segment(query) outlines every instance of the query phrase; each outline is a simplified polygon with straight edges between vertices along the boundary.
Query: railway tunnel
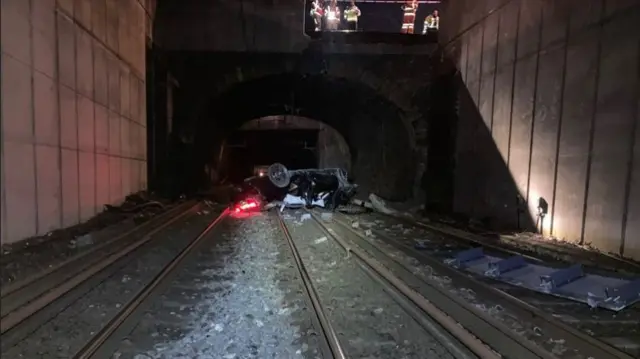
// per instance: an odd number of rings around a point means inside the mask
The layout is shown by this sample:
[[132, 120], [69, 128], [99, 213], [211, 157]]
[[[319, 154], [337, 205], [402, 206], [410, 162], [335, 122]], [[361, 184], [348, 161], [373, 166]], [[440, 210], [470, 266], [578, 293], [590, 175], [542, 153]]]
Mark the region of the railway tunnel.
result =
[[[530, 304], [525, 308], [486, 288], [491, 280], [472, 282], [442, 263], [481, 246], [490, 260], [512, 258], [558, 269], [578, 263], [580, 272], [561, 272], [573, 279], [601, 275], [609, 279], [602, 295], [637, 292], [640, 219], [639, 129], [640, 105], [640, 0], [563, 1], [533, 0], [354, 1], [361, 11], [358, 32], [314, 31], [312, 2], [199, 0], [2, 0], [2, 283], [3, 355], [35, 356], [33, 342], [50, 336], [43, 349], [64, 357], [91, 357], [105, 354], [183, 357], [191, 346], [201, 357], [339, 357], [341, 349], [356, 357], [490, 357], [483, 345], [510, 357], [545, 358], [552, 338], [565, 340], [564, 353], [623, 358], [639, 354], [638, 304], [622, 311], [586, 314], [582, 302], [502, 284], [496, 289]], [[238, 183], [275, 161], [293, 168], [344, 168], [359, 187], [357, 198], [366, 201], [372, 193], [392, 204], [394, 217], [378, 213], [352, 214], [294, 210], [216, 219], [228, 204], [197, 201], [225, 183]], [[181, 335], [177, 337], [124, 311], [104, 312], [112, 321], [106, 324], [69, 310], [96, 308], [128, 308], [139, 299], [163, 309], [146, 315]], [[508, 323], [493, 310], [465, 317], [469, 305], [491, 309], [497, 304], [527, 329], [533, 316], [545, 334], [500, 333]], [[71, 342], [58, 323], [87, 326], [87, 331]], [[118, 345], [112, 343], [123, 328], [118, 323], [143, 323]], [[444, 297], [430, 296], [443, 288], [438, 273], [455, 281]], [[126, 249], [140, 257], [135, 263], [112, 257]], [[439, 13], [439, 28], [427, 30], [427, 17]], [[173, 283], [161, 298], [155, 279]], [[459, 290], [468, 287], [479, 293], [476, 303]], [[441, 314], [451, 317], [466, 333], [459, 333]], [[339, 11], [348, 11], [350, 1], [336, 1]], [[553, 314], [557, 320], [532, 311], [531, 306]], [[174, 280], [169, 272], [191, 268]], [[405, 33], [407, 15], [414, 33]], [[259, 339], [266, 332], [275, 342]], [[246, 337], [234, 335], [244, 327]]]

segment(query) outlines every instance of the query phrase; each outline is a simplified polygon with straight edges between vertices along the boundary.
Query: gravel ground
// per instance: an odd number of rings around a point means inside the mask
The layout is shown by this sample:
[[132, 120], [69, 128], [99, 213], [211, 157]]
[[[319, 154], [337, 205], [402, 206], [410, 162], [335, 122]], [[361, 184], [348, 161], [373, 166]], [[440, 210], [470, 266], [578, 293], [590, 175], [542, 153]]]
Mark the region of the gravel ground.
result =
[[393, 359], [416, 358], [454, 358], [412, 318], [376, 283], [352, 260], [346, 257], [345, 251], [334, 241], [328, 238], [314, 225], [312, 220], [302, 220], [301, 212], [290, 212], [286, 219], [295, 242], [329, 318], [348, 356], [354, 358], [385, 358]]
[[120, 344], [112, 358], [217, 358], [225, 359], [240, 358], [321, 358], [318, 336], [314, 328], [304, 295], [302, 283], [288, 246], [274, 218], [265, 213], [236, 216], [223, 221], [210, 238], [198, 248], [178, 271], [170, 286], [150, 303], [149, 308], [134, 328]]
[[210, 213], [205, 215], [196, 215], [178, 222], [159, 234], [152, 242], [141, 249], [141, 255], [136, 256], [107, 279], [96, 285], [91, 291], [61, 312], [53, 319], [37, 329], [21, 342], [10, 348], [2, 348], [2, 358], [26, 358], [31, 359], [70, 358], [96, 333], [134, 297], [138, 291], [151, 281], [169, 261], [173, 258], [214, 218], [214, 214]]
[[[13, 244], [2, 246], [2, 255], [0, 259], [0, 284], [3, 286], [38, 273], [56, 265], [75, 255], [85, 252], [104, 241], [129, 231], [141, 223], [141, 219], [147, 221], [162, 213], [148, 212], [146, 216], [140, 217], [139, 213], [128, 214], [113, 212], [103, 212], [87, 222], [72, 228], [52, 232], [44, 236], [30, 239]], [[174, 206], [166, 206], [165, 211], [170, 210]]]
[[[471, 304], [500, 321], [519, 335], [542, 346], [556, 355], [566, 358], [587, 358], [589, 353], [579, 353], [565, 345], [561, 338], [553, 338], [544, 333], [540, 328], [534, 326], [527, 322], [526, 318], [521, 318], [484, 298], [480, 298], [470, 289], [457, 287], [450, 278], [437, 273], [429, 266], [422, 264], [415, 258], [389, 244], [385, 238], [377, 238], [375, 234], [366, 239], [380, 248], [389, 256], [402, 264], [423, 280], [434, 282], [451, 293], [466, 300]], [[514, 287], [509, 290], [510, 286], [495, 282], [495, 286], [510, 293], [523, 300], [536, 298], [548, 304], [539, 308], [552, 313], [563, 311], [565, 315], [556, 317], [563, 320], [574, 319], [594, 319], [603, 323], [620, 320], [624, 323], [638, 317], [637, 310], [630, 308], [628, 312], [619, 313], [603, 310], [593, 310], [582, 304], [529, 291], [524, 291]], [[360, 229], [374, 228], [383, 232], [386, 236], [413, 246], [417, 237], [424, 240], [437, 242], [443, 238], [436, 234], [434, 239], [432, 233], [419, 228], [412, 228], [400, 225], [384, 226], [381, 221], [363, 219], [359, 217], [357, 221]], [[338, 233], [343, 233], [344, 229], [340, 226], [331, 226]], [[617, 328], [608, 328], [608, 333], [601, 333], [605, 335], [611, 335]], [[347, 218], [339, 218], [344, 222]], [[569, 323], [579, 327], [576, 323]]]

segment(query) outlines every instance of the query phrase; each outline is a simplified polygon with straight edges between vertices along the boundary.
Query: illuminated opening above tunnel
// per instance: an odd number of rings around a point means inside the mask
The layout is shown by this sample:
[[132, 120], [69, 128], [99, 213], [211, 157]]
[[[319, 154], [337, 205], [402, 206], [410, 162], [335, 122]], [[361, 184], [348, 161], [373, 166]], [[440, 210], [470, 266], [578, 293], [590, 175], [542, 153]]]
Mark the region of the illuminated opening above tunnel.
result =
[[413, 139], [403, 120], [403, 110], [366, 85], [348, 80], [319, 75], [279, 74], [239, 83], [211, 98], [196, 127], [196, 147], [202, 163], [206, 163], [219, 151], [221, 142], [231, 133], [249, 121], [267, 116], [282, 115], [294, 115], [317, 120], [336, 130], [344, 139], [350, 151], [352, 178], [367, 192], [374, 192], [390, 199], [408, 199], [412, 193], [415, 167], [412, 145]]

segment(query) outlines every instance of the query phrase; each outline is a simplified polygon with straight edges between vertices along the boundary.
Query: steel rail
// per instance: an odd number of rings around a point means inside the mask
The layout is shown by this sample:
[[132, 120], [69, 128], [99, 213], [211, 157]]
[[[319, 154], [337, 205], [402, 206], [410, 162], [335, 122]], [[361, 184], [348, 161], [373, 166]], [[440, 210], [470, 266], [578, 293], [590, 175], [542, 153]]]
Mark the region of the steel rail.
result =
[[[518, 313], [521, 319], [529, 320], [539, 327], [550, 333], [553, 337], [565, 339], [568, 345], [578, 348], [585, 354], [598, 359], [605, 358], [634, 359], [630, 355], [608, 344], [594, 338], [562, 322], [547, 313], [505, 292], [490, 286], [455, 269], [448, 266], [437, 259], [432, 257], [394, 239], [379, 230], [371, 229], [372, 233], [387, 240], [388, 243], [397, 248], [411, 253], [425, 264], [431, 267], [434, 271], [447, 276], [462, 287], [471, 289], [478, 295], [491, 297], [493, 301], [501, 305], [506, 309]], [[363, 240], [364, 236], [347, 224], [333, 217], [333, 222], [353, 233]], [[393, 261], [398, 264], [398, 260], [389, 256], [382, 250], [370, 242], [366, 242]], [[437, 290], [443, 292], [439, 288], [433, 287]]]
[[278, 212], [277, 217], [281, 229], [286, 239], [296, 263], [297, 268], [301, 276], [305, 290], [310, 300], [319, 323], [323, 332], [323, 336], [335, 359], [343, 359], [347, 358], [336, 332], [331, 324], [321, 303], [317, 292], [306, 269], [293, 239], [281, 215]]
[[191, 252], [228, 214], [230, 210], [226, 209], [201, 232], [175, 257], [155, 276], [153, 280], [142, 289], [115, 317], [110, 320], [108, 324], [104, 327], [72, 358], [77, 359], [87, 359], [92, 357], [112, 335], [153, 292], [176, 268]]
[[[367, 254], [356, 245], [351, 245], [345, 240], [328, 229], [317, 216], [315, 213], [311, 213], [313, 220], [326, 235], [334, 240], [348, 253], [352, 253], [363, 263], [397, 290], [407, 297], [417, 306], [464, 345], [475, 355], [483, 359], [499, 359], [503, 357], [463, 327], [452, 317], [450, 313], [446, 313], [437, 307], [427, 299], [410, 287], [374, 258]], [[521, 357], [517, 359], [525, 359]]]
[[70, 264], [78, 261], [89, 256], [102, 249], [116, 242], [137, 232], [160, 222], [167, 218], [175, 216], [175, 213], [192, 210], [198, 203], [194, 201], [188, 201], [174, 207], [143, 223], [123, 233], [119, 234], [100, 243], [87, 250], [67, 258], [66, 260], [35, 274], [18, 281], [9, 284], [0, 288], [0, 297], [4, 298], [8, 295], [29, 285]]
[[91, 265], [67, 280], [60, 285], [45, 292], [31, 301], [21, 306], [3, 316], [0, 321], [0, 334], [4, 334], [38, 312], [98, 273], [151, 240], [155, 234], [189, 214], [191, 211], [187, 210], [174, 217], [155, 228], [150, 232], [145, 234], [141, 239], [131, 244], [102, 260]]

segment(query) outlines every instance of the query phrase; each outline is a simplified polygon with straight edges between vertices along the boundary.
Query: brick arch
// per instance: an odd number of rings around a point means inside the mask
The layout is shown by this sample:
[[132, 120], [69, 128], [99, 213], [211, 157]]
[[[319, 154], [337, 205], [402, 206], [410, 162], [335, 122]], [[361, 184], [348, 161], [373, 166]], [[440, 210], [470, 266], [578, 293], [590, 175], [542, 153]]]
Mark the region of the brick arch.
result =
[[[331, 65], [321, 73], [332, 79], [342, 81], [359, 84], [395, 106], [399, 110], [398, 117], [402, 122], [409, 136], [410, 145], [413, 149], [416, 144], [416, 124], [424, 116], [416, 107], [414, 100], [415, 93], [419, 91], [424, 82], [411, 78], [400, 78], [392, 76], [389, 69], [361, 69], [354, 71], [354, 64], [338, 61], [332, 61]], [[224, 73], [216, 74], [215, 85], [210, 97], [214, 97], [221, 95], [233, 88], [248, 82], [257, 81], [274, 76], [285, 76], [295, 74], [303, 76], [313, 75], [301, 71], [298, 58], [290, 58], [275, 64], [265, 63], [250, 63], [246, 64], [240, 63], [232, 67], [226, 68]], [[201, 106], [207, 107], [209, 98], [203, 98]], [[386, 70], [381, 73], [376, 70]]]
[[406, 199], [412, 196], [412, 173], [415, 169], [413, 131], [405, 126], [403, 109], [363, 83], [325, 75], [303, 75], [294, 72], [266, 74], [255, 70], [251, 73], [238, 72], [234, 78], [226, 74], [224, 83], [218, 83], [209, 101], [204, 103], [195, 128], [197, 153], [204, 155], [202, 161], [207, 161], [207, 156], [215, 151], [215, 146], [226, 134], [253, 119], [269, 115], [290, 114], [308, 117], [323, 122], [337, 130], [345, 139], [350, 148], [353, 158], [354, 176], [367, 192], [375, 192], [391, 199]]

